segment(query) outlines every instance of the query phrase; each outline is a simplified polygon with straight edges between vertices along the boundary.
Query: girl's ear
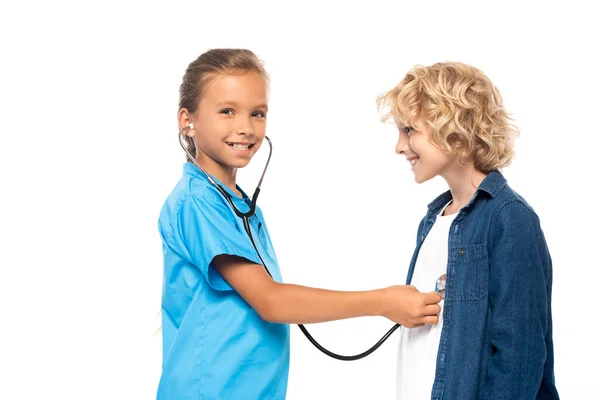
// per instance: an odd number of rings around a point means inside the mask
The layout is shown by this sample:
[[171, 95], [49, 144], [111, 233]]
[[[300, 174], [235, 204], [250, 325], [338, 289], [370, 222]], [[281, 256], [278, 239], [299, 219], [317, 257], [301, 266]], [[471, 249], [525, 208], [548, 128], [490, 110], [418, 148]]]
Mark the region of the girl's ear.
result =
[[183, 108], [178, 111], [178, 123], [180, 131], [184, 131], [187, 136], [192, 137], [195, 135], [195, 127], [188, 110]]

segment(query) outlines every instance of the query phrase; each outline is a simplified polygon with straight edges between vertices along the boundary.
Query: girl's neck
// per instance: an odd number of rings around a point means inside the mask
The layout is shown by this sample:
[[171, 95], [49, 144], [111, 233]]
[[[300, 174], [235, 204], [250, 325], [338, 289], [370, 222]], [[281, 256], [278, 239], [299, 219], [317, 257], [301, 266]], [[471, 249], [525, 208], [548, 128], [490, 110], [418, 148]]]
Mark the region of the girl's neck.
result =
[[227, 166], [218, 162], [203, 154], [198, 154], [196, 157], [196, 161], [211, 175], [218, 179], [221, 183], [227, 187], [240, 197], [243, 195], [237, 190], [236, 181], [237, 172], [237, 168]]
[[470, 201], [481, 183], [485, 178], [488, 175], [476, 169], [472, 163], [465, 166], [456, 165], [455, 167], [447, 171], [443, 176], [449, 186], [452, 196], [452, 202], [446, 209], [444, 213], [446, 216], [457, 212]]

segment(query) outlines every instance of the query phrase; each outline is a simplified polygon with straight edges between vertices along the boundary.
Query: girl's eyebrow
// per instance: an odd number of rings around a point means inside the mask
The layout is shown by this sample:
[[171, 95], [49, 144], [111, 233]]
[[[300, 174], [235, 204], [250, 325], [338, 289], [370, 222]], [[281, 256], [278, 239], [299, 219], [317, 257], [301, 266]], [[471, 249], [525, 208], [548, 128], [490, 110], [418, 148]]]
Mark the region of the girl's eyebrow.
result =
[[[240, 104], [234, 101], [223, 101], [223, 102], [216, 103], [218, 107], [229, 106], [238, 107], [239, 109], [240, 105]], [[265, 103], [264, 103], [251, 108], [256, 109], [263, 109], [267, 111], [268, 111], [268, 105]]]

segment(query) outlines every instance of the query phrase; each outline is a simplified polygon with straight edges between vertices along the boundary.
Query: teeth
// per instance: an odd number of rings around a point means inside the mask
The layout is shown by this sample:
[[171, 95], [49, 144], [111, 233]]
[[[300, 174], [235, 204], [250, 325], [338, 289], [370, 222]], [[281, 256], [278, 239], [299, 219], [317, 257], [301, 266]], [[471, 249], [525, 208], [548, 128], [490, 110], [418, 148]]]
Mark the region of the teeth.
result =
[[415, 164], [417, 160], [416, 159], [412, 159], [414, 160], [411, 160], [411, 165], [415, 165]]
[[236, 149], [242, 150], [246, 150], [248, 149], [250, 145], [233, 144], [231, 146]]

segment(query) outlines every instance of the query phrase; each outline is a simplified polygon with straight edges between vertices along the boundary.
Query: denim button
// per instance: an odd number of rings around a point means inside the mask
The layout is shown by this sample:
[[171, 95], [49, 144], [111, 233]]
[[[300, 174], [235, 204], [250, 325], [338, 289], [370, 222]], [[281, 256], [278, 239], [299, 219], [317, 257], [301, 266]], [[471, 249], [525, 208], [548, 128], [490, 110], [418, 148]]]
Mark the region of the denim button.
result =
[[466, 250], [463, 248], [462, 247], [459, 251], [460, 255], [463, 256], [466, 254]]

